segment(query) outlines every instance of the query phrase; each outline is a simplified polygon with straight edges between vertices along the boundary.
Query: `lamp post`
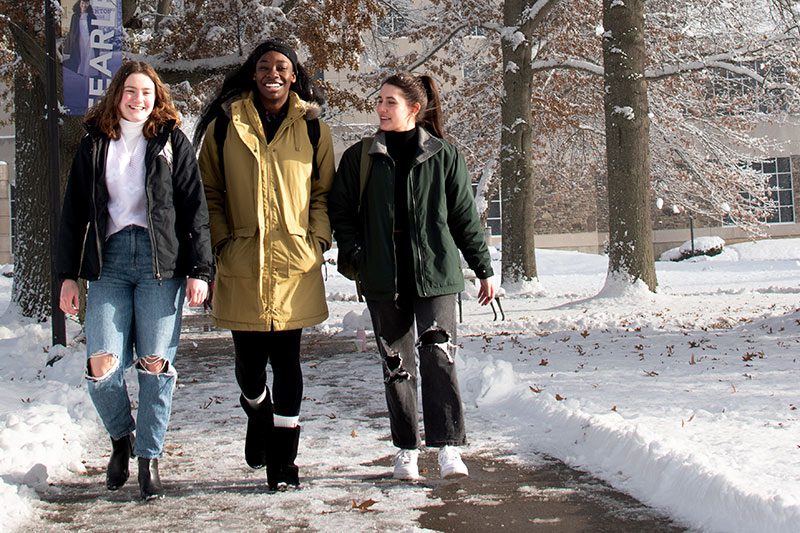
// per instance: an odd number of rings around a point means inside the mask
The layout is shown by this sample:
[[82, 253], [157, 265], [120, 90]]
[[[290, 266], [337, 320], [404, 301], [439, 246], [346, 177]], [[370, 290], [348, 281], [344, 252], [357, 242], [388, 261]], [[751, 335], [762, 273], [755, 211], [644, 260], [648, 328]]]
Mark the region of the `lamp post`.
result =
[[48, 181], [50, 246], [51, 308], [52, 344], [66, 345], [65, 318], [59, 306], [60, 284], [56, 274], [56, 260], [58, 220], [60, 213], [60, 177], [59, 154], [59, 138], [58, 123], [60, 112], [58, 102], [56, 70], [56, 44], [55, 11], [53, 7], [54, 0], [44, 0], [45, 8], [45, 37], [47, 70], [46, 89], [47, 110], [46, 119], [48, 150]]

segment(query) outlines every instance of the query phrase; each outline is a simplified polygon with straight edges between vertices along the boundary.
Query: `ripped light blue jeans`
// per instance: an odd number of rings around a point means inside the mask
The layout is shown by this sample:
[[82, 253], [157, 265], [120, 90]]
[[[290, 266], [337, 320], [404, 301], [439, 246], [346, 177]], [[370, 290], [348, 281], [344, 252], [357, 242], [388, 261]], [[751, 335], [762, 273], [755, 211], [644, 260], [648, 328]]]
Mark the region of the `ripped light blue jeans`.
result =
[[[105, 244], [101, 277], [89, 284], [85, 324], [88, 359], [110, 355], [115, 359], [112, 368], [104, 375], [97, 377], [86, 374], [90, 396], [107, 431], [114, 440], [136, 431], [135, 454], [139, 457], [152, 459], [160, 457], [170, 416], [172, 400], [178, 374], [173, 365], [178, 345], [181, 323], [181, 312], [185, 291], [185, 279], [156, 279], [153, 274], [151, 245], [147, 229], [131, 226], [109, 237]], [[139, 392], [137, 417], [135, 422], [124, 376], [125, 371], [135, 364], [138, 376]], [[139, 362], [154, 356], [165, 362], [160, 372], [147, 371]]]

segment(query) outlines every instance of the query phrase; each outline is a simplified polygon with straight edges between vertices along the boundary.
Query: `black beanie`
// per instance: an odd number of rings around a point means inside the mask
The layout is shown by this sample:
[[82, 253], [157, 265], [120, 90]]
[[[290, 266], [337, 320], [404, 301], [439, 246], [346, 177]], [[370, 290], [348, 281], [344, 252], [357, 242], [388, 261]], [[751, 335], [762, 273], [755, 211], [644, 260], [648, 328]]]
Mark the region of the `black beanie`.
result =
[[287, 57], [290, 61], [292, 63], [293, 69], [296, 73], [297, 69], [298, 59], [296, 53], [288, 46], [278, 41], [269, 40], [262, 44], [263, 50], [262, 55], [270, 51], [275, 51]]

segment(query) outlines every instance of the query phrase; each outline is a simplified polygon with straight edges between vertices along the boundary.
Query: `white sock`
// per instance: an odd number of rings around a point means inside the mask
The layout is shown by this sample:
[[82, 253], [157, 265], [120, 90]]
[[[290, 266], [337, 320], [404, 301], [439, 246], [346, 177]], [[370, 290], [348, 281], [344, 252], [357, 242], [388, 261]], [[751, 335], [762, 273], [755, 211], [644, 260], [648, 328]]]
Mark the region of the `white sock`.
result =
[[274, 419], [274, 427], [293, 428], [298, 426], [299, 422], [299, 416], [293, 416], [289, 417], [275, 414], [273, 417]]
[[267, 393], [266, 388], [265, 388], [261, 395], [256, 399], [249, 399], [246, 397], [244, 397], [248, 404], [252, 406], [252, 407], [256, 407], [264, 401], [266, 397]]

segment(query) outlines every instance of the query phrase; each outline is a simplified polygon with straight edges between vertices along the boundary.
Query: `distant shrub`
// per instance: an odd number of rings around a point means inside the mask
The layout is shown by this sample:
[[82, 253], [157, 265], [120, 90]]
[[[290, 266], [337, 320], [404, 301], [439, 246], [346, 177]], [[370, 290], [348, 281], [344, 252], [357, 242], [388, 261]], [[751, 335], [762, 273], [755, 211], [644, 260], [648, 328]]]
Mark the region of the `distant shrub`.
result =
[[680, 247], [671, 249], [664, 252], [660, 257], [660, 261], [679, 261], [698, 256], [712, 256], [719, 255], [724, 249], [725, 242], [721, 237], [712, 236], [710, 237], [701, 237], [695, 238], [693, 242], [690, 240], [683, 243]]

